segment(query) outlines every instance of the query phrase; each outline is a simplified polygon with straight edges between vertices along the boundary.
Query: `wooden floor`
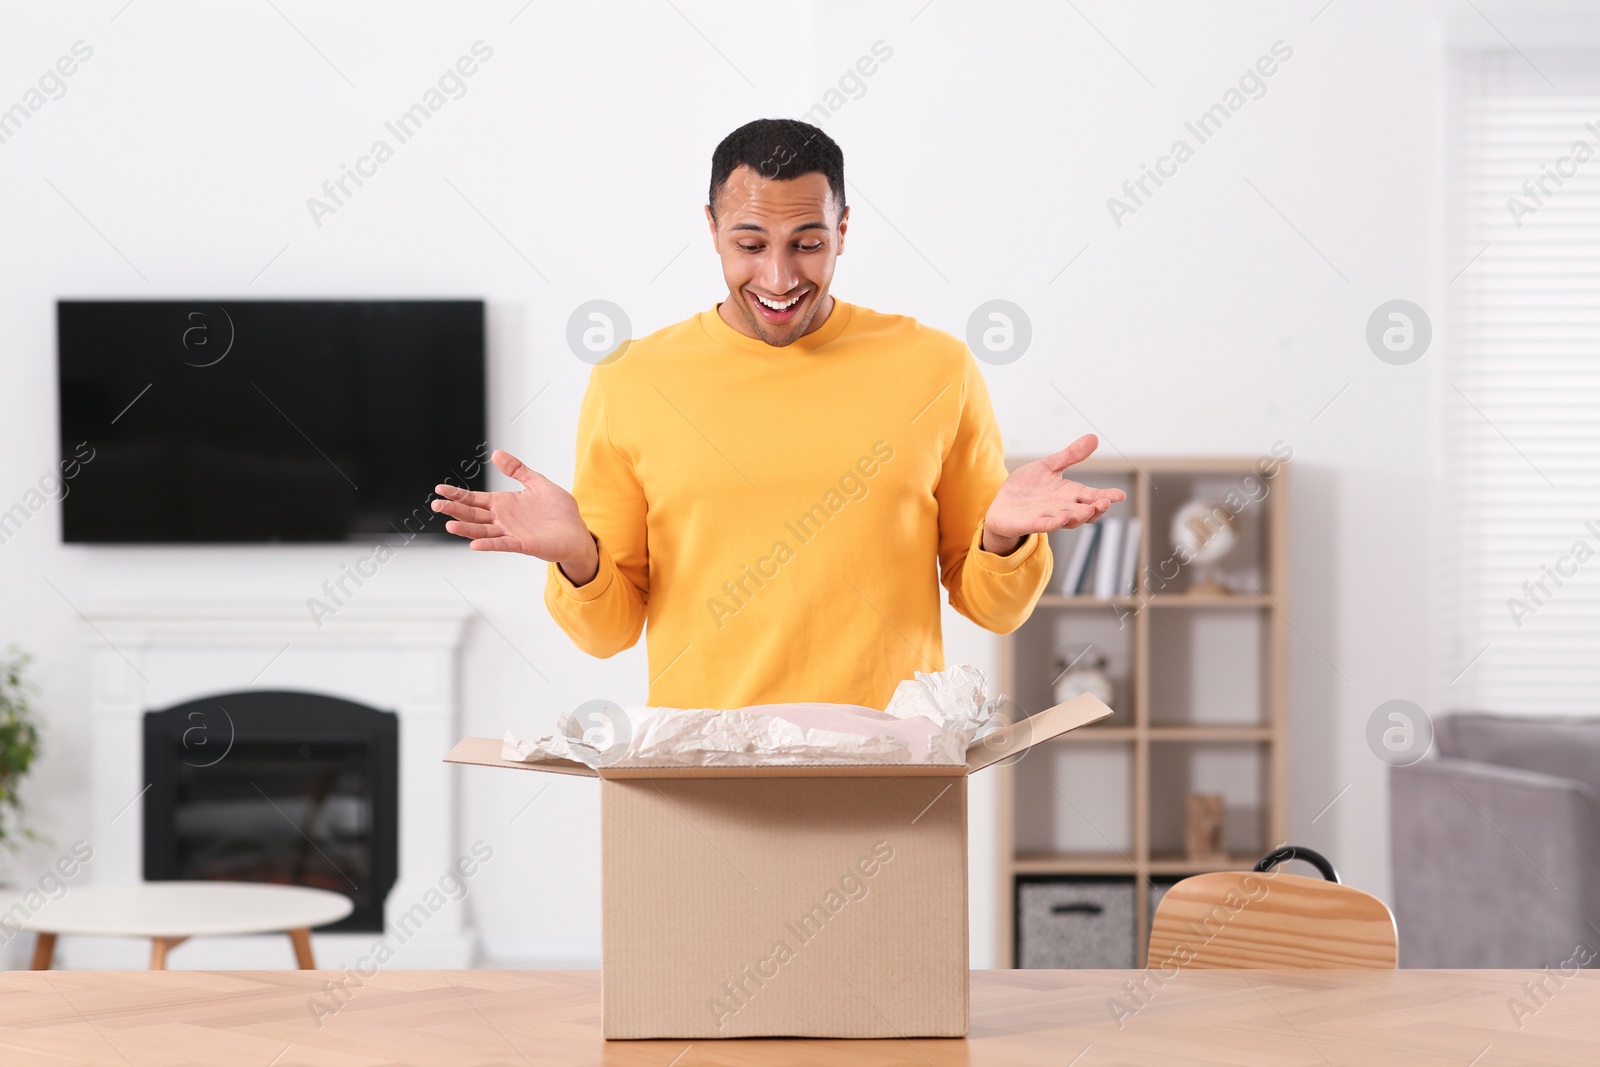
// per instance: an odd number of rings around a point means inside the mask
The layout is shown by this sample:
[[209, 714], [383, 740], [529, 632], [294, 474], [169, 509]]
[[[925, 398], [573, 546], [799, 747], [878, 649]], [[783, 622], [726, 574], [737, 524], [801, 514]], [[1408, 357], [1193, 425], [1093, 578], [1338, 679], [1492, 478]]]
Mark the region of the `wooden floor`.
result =
[[[657, 1067], [772, 1065], [966, 1065], [1088, 1067], [1113, 1064], [1432, 1065], [1479, 1067], [1600, 1063], [1600, 972], [1588, 971], [1531, 1000], [1524, 986], [1537, 972], [1485, 971], [1246, 972], [1183, 971], [1137, 1004], [1123, 986], [1146, 972], [1096, 971], [998, 971], [973, 973], [971, 1034], [968, 1040], [649, 1042], [604, 1042], [598, 1038], [599, 976], [594, 972], [382, 972], [352, 993], [340, 1010], [315, 1020], [309, 1005], [339, 973], [326, 971], [0, 972], [0, 1065], [15, 1067], [203, 1065], [207, 1067], [384, 1067], [388, 1065], [651, 1065]], [[1118, 1027], [1108, 1005], [1116, 999], [1130, 1012]], [[1515, 1016], [1509, 1004], [1519, 1001], [1533, 1013]]]

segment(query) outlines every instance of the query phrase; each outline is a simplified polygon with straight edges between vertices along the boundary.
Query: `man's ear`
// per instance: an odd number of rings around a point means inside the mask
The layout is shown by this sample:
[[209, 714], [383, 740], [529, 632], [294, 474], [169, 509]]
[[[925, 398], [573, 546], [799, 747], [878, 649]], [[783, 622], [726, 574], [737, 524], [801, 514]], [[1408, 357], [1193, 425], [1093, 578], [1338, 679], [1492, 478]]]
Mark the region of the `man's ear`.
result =
[[845, 246], [845, 236], [847, 231], [850, 212], [850, 208], [846, 206], [841, 215], [838, 226], [839, 244], [836, 255], [843, 254]]
[[714, 252], [717, 250], [717, 227], [715, 217], [711, 206], [708, 204], [704, 208], [708, 225], [712, 239]]

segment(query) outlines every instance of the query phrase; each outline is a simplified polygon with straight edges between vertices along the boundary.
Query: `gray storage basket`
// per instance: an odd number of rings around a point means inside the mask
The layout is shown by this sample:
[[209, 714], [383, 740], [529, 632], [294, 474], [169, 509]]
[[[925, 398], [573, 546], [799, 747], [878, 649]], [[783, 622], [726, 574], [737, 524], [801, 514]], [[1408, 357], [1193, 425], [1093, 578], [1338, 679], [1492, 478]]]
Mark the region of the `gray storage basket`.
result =
[[1126, 969], [1134, 967], [1134, 928], [1135, 886], [1131, 878], [1094, 878], [1064, 877], [1043, 880], [1019, 880], [1017, 886], [1017, 966], [1024, 968], [1083, 968]]

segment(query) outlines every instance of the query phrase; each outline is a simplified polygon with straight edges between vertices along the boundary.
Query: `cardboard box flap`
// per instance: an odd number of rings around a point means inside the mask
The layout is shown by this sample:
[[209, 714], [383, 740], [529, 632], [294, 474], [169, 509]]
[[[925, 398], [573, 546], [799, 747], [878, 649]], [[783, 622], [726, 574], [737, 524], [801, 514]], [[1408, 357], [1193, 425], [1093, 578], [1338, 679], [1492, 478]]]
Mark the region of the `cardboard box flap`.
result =
[[474, 765], [493, 766], [593, 777], [598, 777], [596, 770], [576, 761], [555, 759], [533, 762], [508, 761], [501, 758], [503, 742], [497, 739], [478, 737], [467, 737], [458, 743], [444, 758], [445, 762]]
[[1109, 718], [1114, 712], [1095, 696], [1086, 693], [1066, 702], [1038, 712], [989, 732], [976, 740], [968, 747], [967, 768], [968, 774], [1007, 759], [1017, 759], [1032, 746], [1080, 727]]

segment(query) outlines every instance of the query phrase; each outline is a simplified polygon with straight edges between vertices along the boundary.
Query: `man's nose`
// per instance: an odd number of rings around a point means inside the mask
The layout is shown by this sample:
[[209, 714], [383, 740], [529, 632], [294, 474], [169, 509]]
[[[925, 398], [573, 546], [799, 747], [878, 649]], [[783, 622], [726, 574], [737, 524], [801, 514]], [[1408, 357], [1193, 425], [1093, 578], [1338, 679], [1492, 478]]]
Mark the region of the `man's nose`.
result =
[[785, 252], [775, 251], [767, 259], [760, 274], [760, 282], [771, 293], [778, 295], [786, 293], [798, 283], [799, 277], [791, 255]]

